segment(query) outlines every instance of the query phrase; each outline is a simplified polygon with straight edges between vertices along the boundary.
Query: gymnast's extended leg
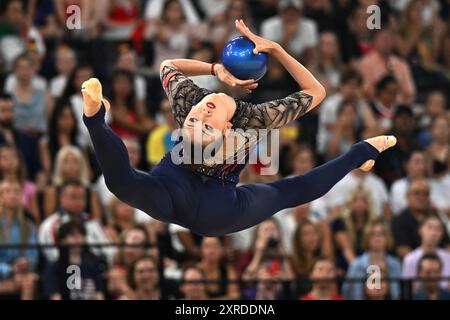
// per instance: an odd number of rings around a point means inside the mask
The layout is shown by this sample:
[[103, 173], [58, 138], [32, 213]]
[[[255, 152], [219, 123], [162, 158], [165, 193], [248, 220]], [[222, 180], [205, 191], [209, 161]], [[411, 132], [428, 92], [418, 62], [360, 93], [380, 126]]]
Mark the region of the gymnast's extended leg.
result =
[[149, 214], [153, 217], [160, 220], [167, 221], [171, 219], [170, 215], [173, 211], [171, 198], [164, 186], [159, 180], [147, 173], [141, 172], [132, 168], [130, 164], [126, 148], [122, 141], [107, 125], [104, 120], [106, 109], [109, 108], [109, 103], [105, 101], [102, 102], [101, 83], [96, 79], [90, 79], [84, 83], [82, 91], [84, 100], [84, 115], [83, 120], [88, 129], [94, 148], [97, 159], [104, 175], [106, 184], [110, 191], [116, 195], [122, 201]]

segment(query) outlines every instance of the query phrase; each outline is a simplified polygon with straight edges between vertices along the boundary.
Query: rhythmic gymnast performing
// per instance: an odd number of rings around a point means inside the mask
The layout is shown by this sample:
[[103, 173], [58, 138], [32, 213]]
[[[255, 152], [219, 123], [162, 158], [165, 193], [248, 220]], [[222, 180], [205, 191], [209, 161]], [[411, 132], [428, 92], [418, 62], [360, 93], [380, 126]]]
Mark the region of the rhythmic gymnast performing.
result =
[[[344, 154], [318, 167], [303, 175], [285, 178], [266, 184], [250, 184], [238, 186], [239, 174], [246, 163], [229, 164], [222, 161], [207, 164], [206, 158], [201, 164], [174, 163], [170, 152], [148, 173], [133, 169], [130, 165], [126, 149], [120, 138], [106, 125], [104, 118], [110, 107], [108, 101], [103, 99], [101, 83], [96, 79], [90, 79], [81, 86], [84, 102], [84, 122], [88, 129], [99, 164], [103, 172], [107, 186], [119, 199], [161, 221], [178, 224], [204, 236], [219, 236], [249, 228], [265, 220], [282, 209], [294, 207], [314, 200], [324, 195], [347, 174], [357, 168], [369, 171], [380, 153], [397, 143], [394, 136], [379, 136], [356, 143]], [[241, 20], [236, 22], [236, 28], [256, 45], [253, 53], [263, 52], [280, 62], [303, 89], [282, 99], [258, 104], [253, 104], [238, 100], [222, 93], [215, 93], [196, 86], [189, 76], [214, 74], [222, 82], [250, 93], [258, 84], [253, 80], [238, 80], [221, 65], [183, 59], [163, 61], [160, 71], [161, 82], [168, 97], [178, 126], [192, 139], [192, 143], [203, 147], [227, 137], [231, 129], [276, 129], [302, 116], [317, 106], [325, 96], [324, 88], [305, 67], [291, 56], [279, 44], [254, 35]], [[242, 155], [242, 148], [234, 154], [234, 161]], [[248, 155], [249, 149], [247, 144], [244, 154]]]

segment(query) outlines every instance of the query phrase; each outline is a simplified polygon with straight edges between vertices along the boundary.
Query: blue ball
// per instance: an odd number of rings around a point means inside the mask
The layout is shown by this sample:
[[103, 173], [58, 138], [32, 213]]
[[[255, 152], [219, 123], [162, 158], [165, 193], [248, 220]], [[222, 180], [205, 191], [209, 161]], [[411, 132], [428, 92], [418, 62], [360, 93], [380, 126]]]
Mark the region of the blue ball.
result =
[[259, 53], [255, 55], [252, 51], [255, 47], [254, 43], [248, 38], [243, 36], [239, 36], [229, 41], [225, 46], [222, 52], [222, 61], [223, 65], [232, 75], [241, 80], [247, 80], [251, 79], [258, 80], [264, 76], [267, 70], [268, 60], [268, 55], [265, 53]]

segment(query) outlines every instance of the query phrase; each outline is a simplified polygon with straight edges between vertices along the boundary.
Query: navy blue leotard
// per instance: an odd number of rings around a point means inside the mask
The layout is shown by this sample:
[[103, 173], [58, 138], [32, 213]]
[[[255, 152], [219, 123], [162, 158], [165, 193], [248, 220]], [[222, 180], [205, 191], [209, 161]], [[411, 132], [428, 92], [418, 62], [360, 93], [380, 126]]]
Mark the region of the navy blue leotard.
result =
[[[121, 200], [159, 220], [180, 225], [189, 229], [198, 234], [208, 236], [219, 236], [239, 231], [258, 224], [281, 210], [310, 202], [324, 195], [347, 174], [370, 159], [376, 159], [380, 153], [367, 142], [359, 142], [352, 146], [348, 152], [303, 175], [281, 179], [268, 184], [250, 184], [237, 186], [239, 174], [244, 165], [232, 166], [234, 170], [227, 170], [230, 166], [214, 168], [210, 170], [193, 170], [181, 165], [174, 164], [169, 153], [148, 173], [135, 170], [130, 165], [127, 151], [121, 140], [104, 122], [105, 110], [103, 105], [99, 112], [91, 117], [84, 117], [84, 122], [88, 129], [94, 148], [96, 156], [104, 175], [107, 187]], [[234, 127], [243, 128], [277, 128], [304, 114], [309, 106], [312, 98], [300, 91], [282, 99], [256, 105], [237, 101], [237, 109], [232, 121]], [[171, 103], [176, 121], [181, 126], [190, 109], [210, 92], [204, 89], [199, 88], [188, 78], [175, 69], [166, 67], [162, 73], [161, 80]]]

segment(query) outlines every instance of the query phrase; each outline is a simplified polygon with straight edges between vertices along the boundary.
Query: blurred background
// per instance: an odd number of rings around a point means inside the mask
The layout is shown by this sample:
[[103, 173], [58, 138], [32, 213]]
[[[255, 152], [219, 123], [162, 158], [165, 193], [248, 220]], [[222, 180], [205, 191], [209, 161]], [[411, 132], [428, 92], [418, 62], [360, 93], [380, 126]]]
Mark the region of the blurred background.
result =
[[[450, 299], [450, 110], [450, 0], [126, 0], [0, 0], [0, 299], [252, 299]], [[91, 77], [99, 77], [112, 107], [107, 121], [125, 143], [133, 167], [149, 171], [173, 145], [169, 135], [176, 125], [159, 80], [159, 64], [166, 58], [189, 58], [209, 62], [219, 61], [224, 43], [238, 35], [233, 22], [241, 18], [258, 34], [279, 43], [311, 71], [327, 89], [327, 97], [315, 110], [281, 130], [279, 175], [259, 176], [260, 165], [248, 165], [241, 177], [241, 183], [269, 182], [282, 177], [302, 174], [348, 150], [358, 140], [381, 134], [395, 134], [399, 143], [380, 157], [373, 172], [354, 171], [337, 184], [327, 195], [308, 204], [283, 211], [250, 229], [220, 238], [203, 238], [177, 225], [166, 225], [119, 201], [107, 189], [82, 120], [81, 83]], [[271, 59], [267, 73], [252, 95], [233, 91], [210, 76], [195, 77], [194, 81], [200, 86], [255, 103], [284, 97], [300, 88], [276, 60]]]

